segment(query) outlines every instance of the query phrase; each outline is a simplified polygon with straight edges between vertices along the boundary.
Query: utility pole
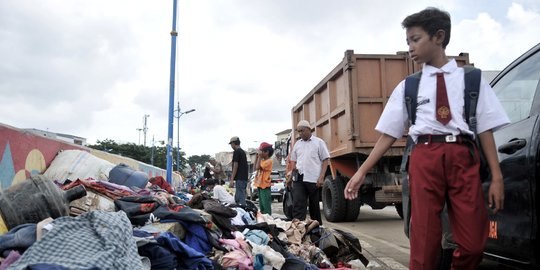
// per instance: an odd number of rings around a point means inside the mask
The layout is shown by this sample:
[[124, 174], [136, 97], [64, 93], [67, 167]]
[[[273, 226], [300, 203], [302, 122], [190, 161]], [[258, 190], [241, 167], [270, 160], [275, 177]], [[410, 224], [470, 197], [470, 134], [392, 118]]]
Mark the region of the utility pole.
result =
[[151, 116], [147, 114], [146, 113], [143, 117], [143, 127], [142, 131], [143, 129], [144, 139], [144, 146], [146, 146], [146, 135], [148, 130], [147, 123], [147, 118]]
[[151, 156], [151, 164], [153, 167], [154, 163], [154, 153], [155, 143], [154, 136], [152, 136], [152, 141]]
[[[153, 134], [152, 138], [151, 155], [151, 165], [154, 166], [154, 162], [155, 150], [156, 147], [155, 146], [156, 140], [155, 142], [155, 137]], [[164, 145], [165, 142], [163, 140], [158, 140], [157, 142], [161, 144], [159, 145]]]
[[171, 52], [170, 75], [169, 100], [169, 106], [168, 129], [167, 152], [167, 170], [166, 179], [169, 184], [173, 183], [172, 182], [172, 149], [174, 118], [173, 111], [174, 113], [174, 93], [175, 77], [176, 43], [176, 38], [178, 34], [176, 30], [177, 4], [177, 0], [173, 0], [173, 16], [172, 29], [170, 33], [171, 37]]
[[144, 129], [140, 128], [135, 129], [138, 131], [139, 139], [138, 138], [138, 143], [140, 146], [141, 138], [141, 131]]

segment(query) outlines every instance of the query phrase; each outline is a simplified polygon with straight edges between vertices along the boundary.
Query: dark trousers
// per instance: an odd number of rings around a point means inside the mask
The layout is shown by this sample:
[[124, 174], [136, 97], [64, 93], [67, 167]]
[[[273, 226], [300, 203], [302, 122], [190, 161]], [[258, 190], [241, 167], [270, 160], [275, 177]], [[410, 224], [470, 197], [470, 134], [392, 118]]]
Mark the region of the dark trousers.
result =
[[477, 150], [472, 156], [469, 147], [465, 144], [435, 143], [421, 144], [416, 145], [411, 155], [409, 170], [409, 183], [411, 199], [410, 252], [410, 269], [414, 270], [423, 269], [435, 269], [440, 248], [442, 235], [440, 215], [446, 201], [448, 208], [448, 215], [454, 240], [458, 247], [453, 254], [452, 269], [475, 269], [482, 259], [482, 253], [487, 240], [488, 232], [488, 224], [487, 213], [480, 181], [478, 155]]
[[307, 213], [307, 205], [309, 200], [309, 213], [312, 220], [317, 220], [321, 226], [322, 222], [319, 203], [320, 194], [320, 190], [316, 185], [316, 183], [303, 182], [303, 175], [298, 175], [297, 180], [292, 182], [293, 208], [293, 218], [301, 220], [305, 220]]

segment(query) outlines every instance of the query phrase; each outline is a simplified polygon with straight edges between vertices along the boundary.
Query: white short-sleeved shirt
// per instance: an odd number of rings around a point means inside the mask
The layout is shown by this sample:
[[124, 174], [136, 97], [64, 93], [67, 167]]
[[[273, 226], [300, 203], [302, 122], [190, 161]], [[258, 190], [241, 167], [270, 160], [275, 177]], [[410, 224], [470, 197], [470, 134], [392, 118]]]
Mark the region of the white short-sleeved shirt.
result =
[[324, 141], [321, 139], [312, 135], [309, 140], [305, 140], [301, 139], [297, 141], [294, 145], [293, 150], [291, 154], [291, 160], [296, 162], [296, 167], [299, 173], [303, 175], [303, 181], [306, 182], [316, 183], [321, 173], [321, 168], [322, 162], [330, 157], [329, 152]]
[[[457, 66], [457, 62], [453, 59], [440, 69], [424, 64], [418, 90], [416, 120], [414, 125], [409, 128], [409, 134], [416, 143], [419, 135], [430, 134], [466, 134], [473, 135], [464, 118], [464, 69]], [[408, 117], [405, 100], [405, 80], [403, 80], [395, 88], [375, 128], [379, 132], [384, 133], [395, 138], [401, 138], [408, 123]], [[477, 134], [491, 129], [495, 130], [509, 123], [509, 119], [494, 92], [487, 82], [482, 77], [476, 113], [477, 119]], [[437, 121], [435, 116], [436, 96], [436, 75], [439, 72], [443, 71], [452, 118], [448, 124], [444, 125]]]

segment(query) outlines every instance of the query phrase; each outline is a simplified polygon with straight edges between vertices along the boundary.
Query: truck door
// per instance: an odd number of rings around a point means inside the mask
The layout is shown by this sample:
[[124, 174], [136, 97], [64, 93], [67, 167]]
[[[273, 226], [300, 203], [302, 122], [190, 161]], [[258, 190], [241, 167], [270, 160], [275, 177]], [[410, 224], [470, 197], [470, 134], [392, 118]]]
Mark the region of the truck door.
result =
[[[539, 90], [540, 68], [540, 45], [531, 50], [513, 63], [497, 76], [492, 83], [493, 88], [511, 120], [511, 124], [495, 132], [494, 134], [504, 180], [505, 192], [504, 210], [494, 215], [490, 213], [490, 231], [485, 253], [492, 258], [534, 265], [538, 251], [535, 245], [537, 234], [537, 217], [538, 205], [535, 201], [538, 197], [537, 186], [539, 139], [540, 141], [539, 126], [540, 97]], [[490, 181], [485, 181], [482, 186], [487, 197]]]

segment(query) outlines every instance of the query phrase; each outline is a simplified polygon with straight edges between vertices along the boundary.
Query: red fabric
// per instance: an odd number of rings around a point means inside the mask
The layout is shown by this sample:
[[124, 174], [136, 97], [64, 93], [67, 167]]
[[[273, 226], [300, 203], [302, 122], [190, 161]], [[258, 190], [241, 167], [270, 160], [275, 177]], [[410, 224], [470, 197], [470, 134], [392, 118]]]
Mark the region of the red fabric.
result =
[[165, 190], [169, 193], [171, 194], [175, 194], [175, 193], [169, 183], [161, 176], [158, 176], [154, 177], [149, 180], [152, 185], [156, 185]]
[[444, 79], [444, 73], [437, 73], [437, 86], [436, 109], [436, 119], [445, 126], [452, 118], [448, 99], [446, 87]]
[[423, 269], [436, 269], [436, 261], [441, 245], [441, 236], [442, 232], [440, 215], [447, 196], [449, 217], [454, 240], [459, 245], [453, 255], [452, 269], [476, 269], [482, 258], [482, 254], [488, 235], [488, 219], [479, 174], [478, 154], [476, 150], [474, 158], [470, 153], [467, 144], [437, 143], [419, 143], [413, 150], [409, 167], [411, 203], [410, 249], [410, 269], [414, 270]]
[[113, 200], [116, 200], [126, 196], [130, 196], [137, 195], [137, 193], [128, 190], [128, 188], [122, 189], [124, 187], [116, 185], [111, 183], [93, 180], [82, 180], [78, 179], [69, 184], [62, 186], [62, 190], [67, 190], [78, 185], [83, 185], [87, 189], [92, 190]]

